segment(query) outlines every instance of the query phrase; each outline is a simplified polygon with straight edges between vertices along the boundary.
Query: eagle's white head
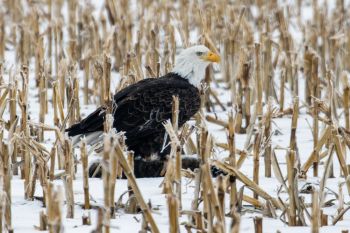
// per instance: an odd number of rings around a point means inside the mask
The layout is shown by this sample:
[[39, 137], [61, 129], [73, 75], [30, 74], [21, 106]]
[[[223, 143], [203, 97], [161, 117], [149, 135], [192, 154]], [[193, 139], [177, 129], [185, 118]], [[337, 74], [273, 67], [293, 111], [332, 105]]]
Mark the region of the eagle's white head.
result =
[[200, 82], [204, 79], [206, 67], [212, 62], [220, 62], [220, 56], [210, 51], [206, 46], [202, 45], [196, 45], [183, 50], [176, 58], [175, 65], [172, 72], [177, 74], [184, 78], [188, 79], [191, 84], [198, 87], [200, 86]]

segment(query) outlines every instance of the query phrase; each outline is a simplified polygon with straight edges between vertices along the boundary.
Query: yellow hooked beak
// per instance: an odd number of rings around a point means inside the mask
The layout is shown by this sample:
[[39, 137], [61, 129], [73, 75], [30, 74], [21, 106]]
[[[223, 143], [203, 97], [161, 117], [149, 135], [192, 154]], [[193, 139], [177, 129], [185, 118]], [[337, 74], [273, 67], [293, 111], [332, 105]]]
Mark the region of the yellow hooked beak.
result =
[[202, 59], [206, 61], [213, 62], [218, 62], [216, 63], [220, 62], [220, 56], [210, 51], [207, 54], [202, 56]]

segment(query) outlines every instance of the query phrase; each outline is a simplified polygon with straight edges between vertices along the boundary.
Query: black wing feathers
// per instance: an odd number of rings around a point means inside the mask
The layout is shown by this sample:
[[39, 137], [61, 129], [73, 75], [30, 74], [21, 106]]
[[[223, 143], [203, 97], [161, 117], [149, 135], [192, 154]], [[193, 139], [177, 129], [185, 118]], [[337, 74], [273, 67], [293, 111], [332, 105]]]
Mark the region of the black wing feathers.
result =
[[76, 135], [89, 133], [97, 131], [103, 131], [103, 126], [105, 119], [105, 114], [106, 108], [104, 107], [99, 107], [99, 108], [89, 115], [79, 123], [75, 124], [68, 129], [66, 129], [66, 133], [67, 131], [69, 136], [74, 136]]
[[[188, 81], [173, 73], [170, 73], [160, 78], [152, 78], [146, 79], [123, 89], [114, 96], [114, 121], [113, 126], [119, 131], [125, 131], [128, 145], [136, 143], [141, 139], [164, 132], [164, 128], [161, 123], [171, 118], [172, 110], [172, 96], [179, 96], [180, 104], [179, 124], [181, 125], [187, 121], [193, 115], [197, 112], [200, 106], [200, 101], [198, 89], [190, 84]], [[69, 136], [103, 130], [103, 124], [105, 116], [104, 108], [99, 108], [82, 121], [68, 129]]]
[[[146, 136], [150, 133], [164, 129], [161, 123], [166, 120], [170, 119], [172, 114], [172, 96], [179, 96], [180, 100], [180, 118], [180, 126], [199, 110], [200, 101], [198, 91], [195, 87], [191, 85], [184, 79], [176, 77], [163, 78], [153, 79], [153, 82], [145, 83], [142, 89], [138, 89], [129, 94], [125, 99], [120, 99], [116, 110], [115, 115], [114, 127], [121, 131], [127, 131], [126, 135], [128, 139], [136, 137], [141, 137]], [[126, 109], [129, 111], [125, 114]], [[127, 108], [123, 108], [125, 104]]]

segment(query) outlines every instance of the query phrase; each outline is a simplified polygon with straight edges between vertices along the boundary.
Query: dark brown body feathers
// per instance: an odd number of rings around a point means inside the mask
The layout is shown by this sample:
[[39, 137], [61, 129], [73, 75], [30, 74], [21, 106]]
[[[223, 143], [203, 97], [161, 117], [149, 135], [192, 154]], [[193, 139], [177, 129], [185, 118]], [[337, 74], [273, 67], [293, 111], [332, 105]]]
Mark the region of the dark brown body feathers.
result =
[[[125, 131], [126, 141], [129, 150], [133, 150], [136, 156], [140, 156], [145, 159], [152, 154], [158, 154], [162, 159], [168, 153], [168, 149], [161, 153], [165, 131], [162, 122], [172, 118], [172, 96], [179, 96], [179, 127], [187, 121], [200, 109], [200, 97], [198, 89], [192, 85], [185, 79], [175, 73], [170, 73], [162, 77], [145, 79], [125, 88], [119, 92], [114, 96], [113, 113], [114, 119], [113, 126], [118, 132]], [[103, 125], [105, 118], [105, 108], [101, 107], [80, 122], [67, 129], [68, 135], [71, 136], [90, 133], [98, 131], [103, 131]]]

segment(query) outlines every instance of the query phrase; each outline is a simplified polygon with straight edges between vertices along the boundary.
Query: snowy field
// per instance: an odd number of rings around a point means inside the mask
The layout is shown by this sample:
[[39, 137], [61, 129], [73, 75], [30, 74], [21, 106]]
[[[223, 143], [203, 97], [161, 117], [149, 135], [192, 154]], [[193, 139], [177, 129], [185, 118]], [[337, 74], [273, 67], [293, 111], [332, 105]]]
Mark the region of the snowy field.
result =
[[[15, 233], [20, 233], [38, 232], [35, 226], [39, 225], [39, 212], [47, 210], [39, 199], [43, 194], [42, 186], [37, 181], [33, 201], [25, 199], [24, 192], [25, 187], [23, 179], [18, 175], [13, 175], [11, 182], [11, 192], [12, 226]], [[309, 29], [308, 24], [313, 21], [313, 9], [312, 2], [317, 2], [320, 10], [324, 10], [327, 1], [328, 12], [324, 19], [334, 19], [334, 10], [340, 1], [332, 0], [326, 1], [302, 1], [301, 18], [296, 17], [297, 1], [278, 1], [279, 7], [292, 15], [289, 19], [288, 30], [292, 38], [297, 64], [302, 67], [305, 42], [305, 28]], [[66, 218], [66, 205], [63, 199], [62, 212], [62, 219], [65, 232], [73, 233], [90, 232], [96, 228], [97, 214], [96, 209], [85, 210], [81, 207], [84, 202], [82, 166], [79, 162], [73, 188], [75, 205], [74, 210], [74, 218]], [[263, 233], [288, 233], [297, 232], [302, 233], [311, 232], [310, 221], [306, 218], [307, 226], [291, 227], [280, 219], [282, 211], [276, 209], [276, 218], [267, 217], [263, 215], [263, 211], [244, 201], [241, 214], [240, 232], [254, 232], [254, 217], [263, 216]], [[332, 220], [338, 215], [339, 185], [346, 181], [340, 174], [341, 169], [336, 154], [333, 159], [334, 178], [328, 178], [326, 184], [326, 192], [325, 202], [332, 200], [330, 205], [322, 208], [324, 214], [328, 215], [328, 226], [321, 227], [319, 232], [326, 233], [339, 232], [350, 229], [350, 212], [346, 212], [341, 220], [332, 227]], [[309, 109], [305, 105], [305, 78], [301, 69], [295, 74], [299, 80], [299, 103], [300, 109], [296, 134], [298, 153], [302, 165], [306, 162], [313, 150], [314, 145], [312, 131], [313, 117], [308, 113]], [[169, 231], [169, 221], [166, 196], [162, 193], [161, 185], [163, 178], [141, 178], [136, 180], [146, 202], [150, 201], [152, 205], [152, 214], [161, 233]], [[271, 144], [272, 148], [278, 148], [276, 154], [283, 176], [287, 178], [287, 171], [286, 152], [290, 145], [292, 119], [291, 114], [286, 114], [282, 118], [272, 118], [272, 131]], [[111, 232], [139, 232], [141, 228], [142, 214], [128, 214], [121, 208], [116, 210], [116, 218], [110, 221]], [[29, 62], [29, 72], [28, 113], [31, 122], [39, 122], [40, 107], [38, 90], [35, 78], [35, 61], [34, 56]], [[212, 82], [211, 87], [217, 94], [221, 102], [226, 108], [224, 112], [217, 104], [214, 112], [203, 111], [205, 115], [214, 116], [224, 121], [228, 121], [228, 114], [231, 110], [231, 93], [224, 82]], [[273, 170], [271, 179], [264, 176], [264, 158], [260, 157], [259, 186], [273, 197], [280, 197], [283, 201], [288, 202], [288, 194], [284, 189], [280, 193], [281, 185]], [[4, 83], [8, 84], [10, 74], [14, 72], [19, 81], [20, 62], [14, 44], [7, 42], [2, 69]], [[90, 199], [92, 206], [103, 206], [104, 201], [103, 182], [101, 178], [89, 178], [90, 194]], [[318, 189], [324, 172], [325, 158], [320, 161], [318, 177], [313, 177], [312, 167], [307, 173], [307, 179], [298, 179], [297, 183], [299, 191], [309, 186]], [[90, 98], [88, 104], [83, 104], [84, 92], [83, 94], [84, 70], [78, 70], [77, 74], [80, 81], [80, 112], [82, 119], [96, 109], [98, 104], [95, 97]], [[182, 210], [190, 210], [194, 194], [195, 185], [193, 179], [182, 177]], [[209, 133], [216, 143], [227, 143], [227, 130], [222, 126], [206, 121]], [[259, 42], [261, 36], [256, 27], [251, 21], [259, 16], [259, 9], [254, 3], [246, 8], [247, 20], [254, 31], [254, 41]], [[250, 152], [240, 169], [248, 178], [253, 179], [253, 173], [254, 161]], [[45, 117], [45, 125], [54, 126], [52, 100], [52, 87], [47, 90], [48, 100], [48, 112]], [[101, 15], [107, 16], [103, 1], [90, 1], [93, 14], [98, 20]], [[116, 201], [127, 189], [127, 179], [118, 179], [116, 183], [115, 196]], [[56, 139], [55, 133], [49, 131], [44, 134], [43, 144], [49, 151]], [[221, 161], [228, 156], [228, 151], [220, 147], [214, 147], [212, 159]], [[122, 75], [112, 69], [111, 78], [111, 90], [115, 90], [119, 84]], [[247, 138], [247, 134], [236, 134], [236, 148], [243, 151]], [[292, 91], [287, 83], [285, 88], [285, 109], [292, 107]], [[215, 79], [222, 80], [223, 76], [225, 61], [218, 65], [214, 65]], [[277, 65], [273, 75], [275, 87], [279, 94], [281, 68]], [[197, 44], [199, 37], [197, 28], [190, 31], [189, 40], [190, 44]], [[350, 40], [349, 25], [334, 33]], [[349, 206], [350, 200], [346, 185], [341, 185], [344, 197], [344, 208]], [[272, 24], [272, 40], [277, 43], [280, 36], [276, 23]], [[345, 1], [345, 21], [344, 25], [349, 24], [350, 8], [349, 2]], [[61, 13], [64, 17], [63, 25], [68, 22], [67, 1], [64, 2]], [[91, 226], [82, 225], [82, 216], [91, 214]], [[176, 31], [175, 36], [179, 52], [183, 46], [180, 33]], [[338, 125], [344, 126], [344, 116], [342, 107], [337, 110], [340, 116]], [[10, 35], [14, 22], [5, 23], [5, 34]], [[134, 15], [135, 28], [132, 32], [134, 41], [140, 19]], [[311, 193], [300, 193], [305, 199], [305, 203], [311, 204]], [[53, 181], [55, 187], [63, 189], [63, 182], [59, 179]], [[68, 44], [68, 29], [64, 26], [64, 44]], [[129, 7], [137, 12], [139, 5], [132, 0]], [[189, 221], [187, 214], [179, 217], [180, 224]], [[222, 43], [218, 43], [217, 48], [224, 58], [224, 47]], [[29, 13], [28, 1], [23, 1], [24, 14]], [[226, 217], [226, 232], [230, 232], [230, 226], [231, 218]], [[7, 108], [2, 119], [6, 121], [10, 119], [10, 114]], [[40, 24], [40, 31], [43, 33], [47, 27], [47, 21]], [[321, 99], [327, 99], [327, 91], [324, 87], [321, 93]], [[253, 192], [246, 187], [243, 194], [253, 197]], [[5, 14], [8, 3], [0, 3], [0, 8]], [[320, 133], [327, 126], [320, 121], [319, 125]], [[99, 156], [93, 153], [88, 160], [92, 161]], [[343, 90], [339, 84], [336, 89], [341, 95]], [[94, 89], [94, 83], [90, 79], [89, 88]], [[44, 43], [44, 49], [49, 45], [45, 36]], [[79, 151], [77, 147], [74, 152], [79, 160]], [[237, 191], [244, 185], [238, 181]], [[181, 232], [186, 232], [185, 226], [181, 224]], [[122, 200], [124, 204], [128, 200], [125, 194]], [[350, 160], [347, 155], [345, 164], [350, 164]], [[86, 1], [79, 1], [78, 5], [84, 5]], [[342, 52], [349, 53], [345, 45]], [[230, 206], [228, 196], [226, 202], [226, 207]], [[264, 14], [270, 15], [272, 20], [274, 12]], [[5, 15], [6, 20], [11, 20], [9, 15]], [[318, 43], [322, 44], [322, 38], [318, 38]], [[161, 29], [160, 37], [166, 32]], [[346, 70], [347, 65], [339, 65]], [[177, 24], [176, 20], [172, 19], [172, 23]], [[306, 209], [311, 215], [311, 208]], [[350, 149], [346, 147], [345, 155]], [[16, 106], [19, 115], [20, 107]], [[278, 107], [278, 103], [274, 102], [274, 106]], [[5, 130], [5, 138], [9, 133]], [[44, 12], [47, 7], [41, 7]], [[106, 28], [111, 31], [111, 25]], [[56, 70], [55, 63], [52, 71]], [[116, 59], [112, 55], [112, 62]], [[191, 136], [195, 141], [195, 134]], [[260, 198], [262, 204], [265, 200]], [[189, 123], [194, 125], [194, 120]], [[253, 113], [254, 104], [251, 108]], [[57, 174], [62, 171], [56, 170]]]

